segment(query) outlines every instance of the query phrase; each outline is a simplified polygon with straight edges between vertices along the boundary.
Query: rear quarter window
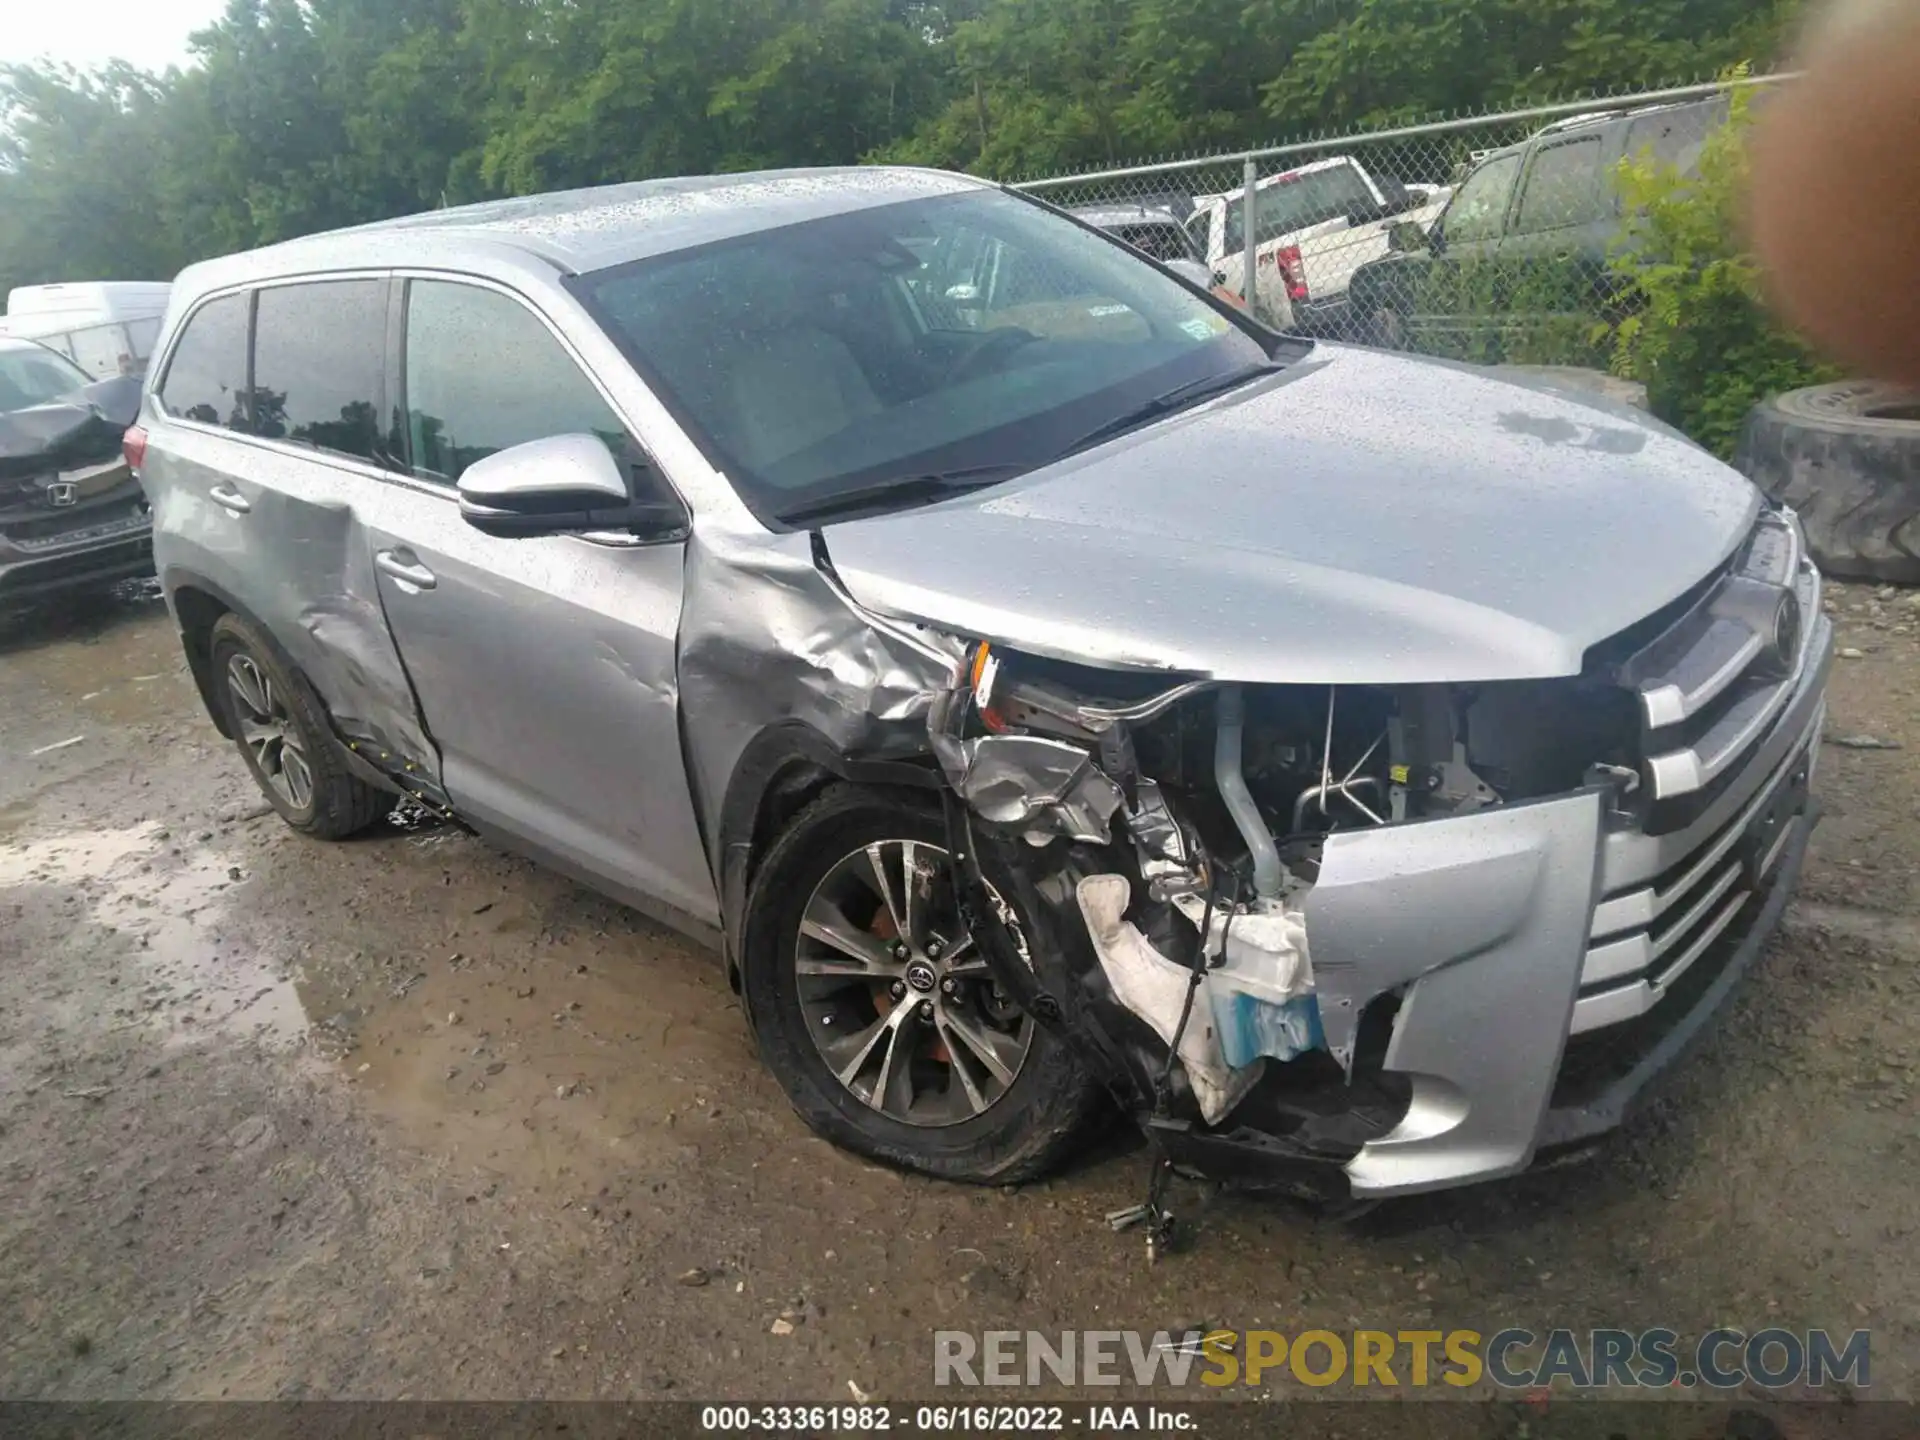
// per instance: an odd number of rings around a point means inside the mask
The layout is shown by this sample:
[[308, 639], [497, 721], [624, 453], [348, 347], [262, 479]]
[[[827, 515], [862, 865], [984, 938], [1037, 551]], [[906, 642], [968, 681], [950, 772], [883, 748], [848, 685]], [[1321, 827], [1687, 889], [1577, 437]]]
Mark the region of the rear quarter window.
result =
[[250, 296], [238, 293], [209, 301], [191, 315], [175, 347], [164, 378], [155, 395], [162, 410], [170, 416], [241, 431], [248, 426], [245, 407]]

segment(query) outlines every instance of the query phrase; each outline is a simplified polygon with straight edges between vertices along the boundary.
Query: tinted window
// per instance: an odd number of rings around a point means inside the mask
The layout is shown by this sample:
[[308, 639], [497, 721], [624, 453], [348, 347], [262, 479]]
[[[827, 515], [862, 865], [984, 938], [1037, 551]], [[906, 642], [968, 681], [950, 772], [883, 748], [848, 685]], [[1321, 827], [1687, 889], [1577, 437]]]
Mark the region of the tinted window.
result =
[[158, 398], [162, 409], [170, 415], [234, 429], [245, 429], [244, 397], [246, 384], [249, 296], [242, 294], [212, 300], [194, 312], [174, 349]]
[[1601, 143], [1598, 135], [1578, 141], [1551, 146], [1536, 153], [1520, 202], [1515, 225], [1516, 232], [1527, 233], [1564, 227], [1593, 220], [1601, 212], [1603, 201], [1599, 170]]
[[617, 451], [625, 446], [624, 428], [596, 389], [540, 319], [520, 303], [497, 292], [451, 282], [415, 281], [410, 287], [406, 348], [406, 397], [414, 468], [418, 475], [453, 482], [473, 463], [502, 449], [532, 440], [573, 433], [597, 433]]
[[1634, 119], [1628, 127], [1624, 148], [1627, 157], [1637, 162], [1652, 160], [1690, 174], [1696, 169], [1701, 151], [1708, 136], [1726, 120], [1725, 107], [1690, 107], [1661, 111]]
[[266, 438], [284, 439], [371, 461], [380, 457], [378, 417], [381, 405], [387, 281], [351, 280], [272, 287], [258, 292], [253, 385], [254, 430]]
[[1124, 225], [1115, 232], [1123, 241], [1161, 261], [1192, 258], [1185, 231], [1175, 222]]
[[1500, 235], [1511, 195], [1519, 170], [1519, 156], [1511, 156], [1489, 161], [1467, 177], [1449, 205], [1440, 224], [1447, 242], [1456, 243], [1494, 239]]

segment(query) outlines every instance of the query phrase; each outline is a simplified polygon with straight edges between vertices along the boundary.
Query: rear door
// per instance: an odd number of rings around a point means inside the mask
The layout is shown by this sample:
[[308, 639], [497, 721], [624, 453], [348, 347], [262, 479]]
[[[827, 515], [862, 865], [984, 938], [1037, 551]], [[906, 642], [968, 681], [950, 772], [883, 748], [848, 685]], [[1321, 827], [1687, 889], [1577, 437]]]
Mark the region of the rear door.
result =
[[1367, 268], [1352, 302], [1363, 312], [1355, 318], [1385, 343], [1456, 358], [1484, 358], [1473, 350], [1481, 338], [1476, 333], [1497, 310], [1498, 256], [1522, 166], [1522, 155], [1517, 152], [1488, 159], [1465, 177], [1430, 232], [1429, 249]]
[[168, 584], [204, 580], [263, 623], [319, 692], [342, 736], [387, 769], [433, 778], [437, 766], [381, 608], [361, 524], [362, 505], [380, 491], [386, 448], [377, 420], [384, 407], [386, 276], [361, 274], [242, 290], [208, 300], [189, 316], [153, 394], [166, 419], [152, 427], [142, 476], [154, 509], [156, 562]]
[[1618, 141], [1618, 126], [1599, 126], [1537, 146], [1527, 164], [1500, 255], [1503, 309], [1527, 326], [1587, 314], [1606, 273], [1607, 245], [1616, 224], [1617, 202], [1607, 171], [1610, 141]]
[[462, 816], [548, 862], [646, 909], [660, 905], [710, 925], [719, 913], [688, 787], [680, 738], [676, 655], [684, 545], [642, 544], [630, 535], [495, 538], [468, 525], [460, 516], [455, 483], [476, 460], [513, 445], [561, 434], [597, 433], [622, 460], [641, 455], [627, 425], [552, 324], [525, 298], [484, 282], [422, 276], [408, 281], [394, 309], [395, 353], [404, 353], [404, 385], [392, 423], [406, 472], [384, 485], [366, 537], [384, 605], [442, 760], [443, 784]]

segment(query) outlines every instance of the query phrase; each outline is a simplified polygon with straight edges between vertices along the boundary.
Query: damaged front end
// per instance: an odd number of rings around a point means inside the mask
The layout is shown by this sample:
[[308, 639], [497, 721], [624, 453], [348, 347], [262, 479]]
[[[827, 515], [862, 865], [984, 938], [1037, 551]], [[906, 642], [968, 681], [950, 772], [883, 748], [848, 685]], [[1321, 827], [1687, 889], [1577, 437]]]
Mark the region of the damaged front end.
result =
[[[1001, 986], [1080, 1054], [1149, 1133], [1166, 1161], [1213, 1176], [1325, 1199], [1387, 1196], [1506, 1176], [1530, 1165], [1541, 1147], [1583, 1143], [1620, 1120], [1627, 1103], [1715, 1008], [1776, 919], [1813, 821], [1805, 793], [1831, 641], [1805, 557], [1749, 547], [1722, 574], [1594, 654], [1580, 676], [1532, 682], [1384, 687], [1248, 685], [1096, 669], [978, 644], [931, 706], [929, 738], [948, 785], [946, 815], [960, 901]], [[1703, 663], [1755, 609], [1741, 597], [1759, 583], [1793, 595], [1812, 622], [1778, 641], [1770, 660], [1704, 677]], [[1011, 890], [1043, 943], [1015, 947], [987, 897]], [[1710, 755], [1713, 772], [1690, 797], [1676, 790], [1674, 750]], [[1623, 1053], [1601, 1064], [1568, 1049], [1611, 1032]], [[1715, 730], [1742, 726], [1737, 757], [1711, 750]], [[1606, 1030], [1631, 993], [1638, 1025]], [[1697, 704], [1675, 722], [1674, 685]]]

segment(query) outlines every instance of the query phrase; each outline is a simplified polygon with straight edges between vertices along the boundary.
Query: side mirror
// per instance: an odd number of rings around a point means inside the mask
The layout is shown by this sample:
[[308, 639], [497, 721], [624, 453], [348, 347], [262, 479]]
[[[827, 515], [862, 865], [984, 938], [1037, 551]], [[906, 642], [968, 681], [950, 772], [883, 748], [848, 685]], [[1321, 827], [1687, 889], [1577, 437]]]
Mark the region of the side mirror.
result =
[[593, 530], [628, 530], [660, 538], [685, 531], [687, 518], [682, 505], [648, 464], [634, 464], [631, 487], [625, 468], [597, 435], [574, 433], [535, 440], [501, 450], [473, 464], [457, 484], [462, 518], [482, 532], [503, 537], [537, 536]]
[[1433, 244], [1432, 237], [1417, 224], [1412, 222], [1401, 222], [1393, 226], [1388, 233], [1388, 249], [1395, 253], [1415, 253], [1438, 247]]

